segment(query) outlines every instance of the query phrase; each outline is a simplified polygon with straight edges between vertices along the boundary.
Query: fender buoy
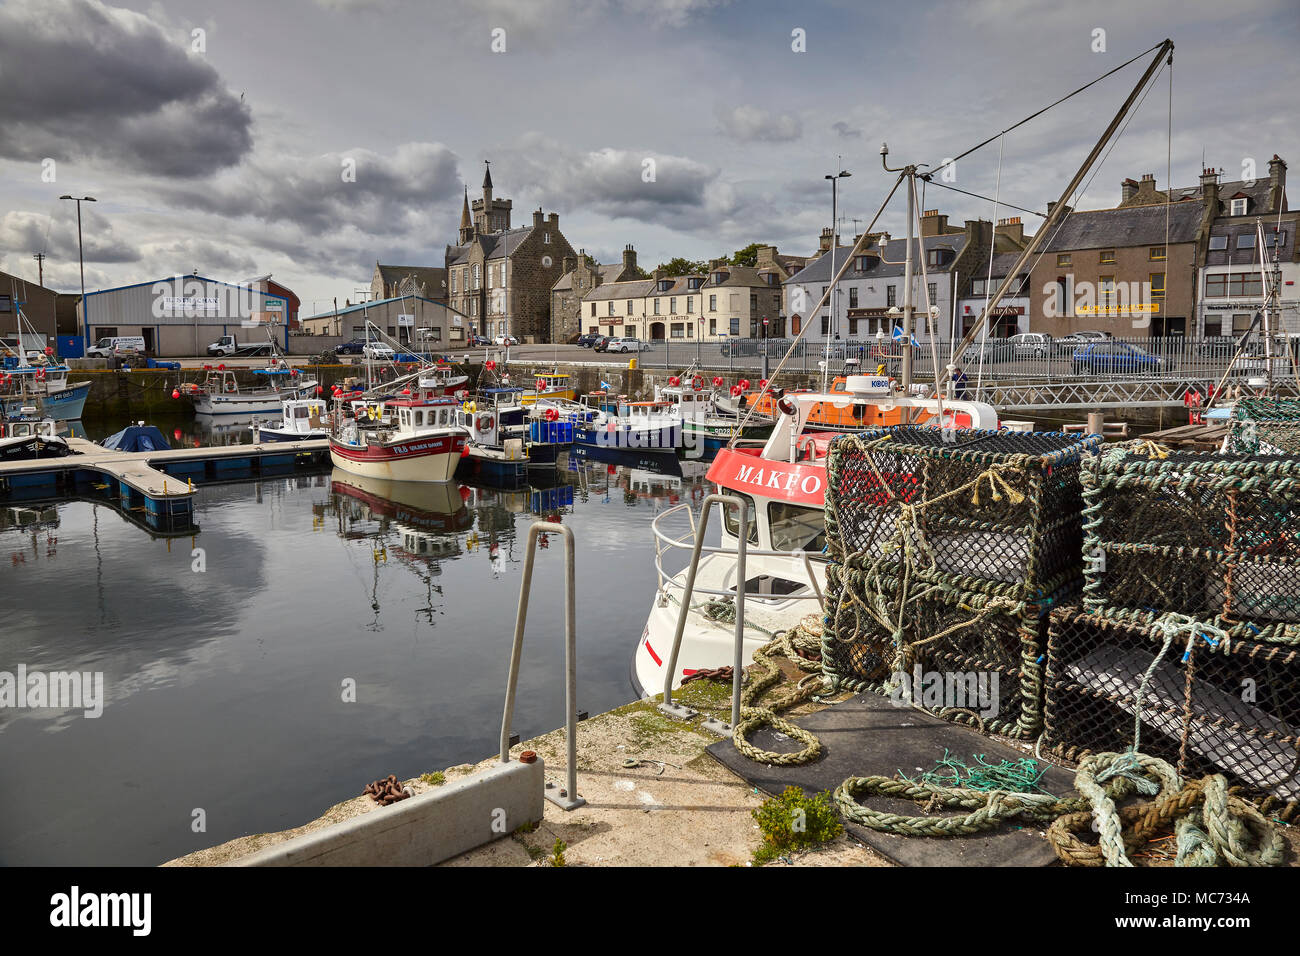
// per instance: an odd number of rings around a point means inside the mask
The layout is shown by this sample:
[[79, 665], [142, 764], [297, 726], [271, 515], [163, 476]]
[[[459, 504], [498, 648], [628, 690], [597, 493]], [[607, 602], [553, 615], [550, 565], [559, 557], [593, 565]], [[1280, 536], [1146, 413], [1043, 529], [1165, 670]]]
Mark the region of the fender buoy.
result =
[[737, 383], [743, 393], [743, 391], [748, 391], [750, 387], [750, 382], [746, 379], [742, 379]]
[[712, 384], [715, 388], [723, 386], [724, 381], [721, 377], [715, 376], [712, 380]]
[[484, 368], [490, 371], [495, 370], [497, 364], [492, 360], [485, 361]]
[[546, 384], [545, 380], [541, 378], [537, 378], [535, 381], [535, 387], [538, 392], [542, 391], [546, 388]]
[[558, 420], [559, 416], [558, 410], [554, 408], [547, 408], [545, 412], [545, 419], [550, 422], [554, 422]]
[[730, 389], [730, 394], [734, 397], [738, 397], [744, 392], [738, 384], [734, 385]]
[[42, 368], [37, 368], [35, 373], [35, 377], [37, 381], [43, 381], [45, 378], [45, 370]]
[[680, 385], [680, 378], [676, 376], [671, 376], [668, 380], [668, 384], [673, 387]]

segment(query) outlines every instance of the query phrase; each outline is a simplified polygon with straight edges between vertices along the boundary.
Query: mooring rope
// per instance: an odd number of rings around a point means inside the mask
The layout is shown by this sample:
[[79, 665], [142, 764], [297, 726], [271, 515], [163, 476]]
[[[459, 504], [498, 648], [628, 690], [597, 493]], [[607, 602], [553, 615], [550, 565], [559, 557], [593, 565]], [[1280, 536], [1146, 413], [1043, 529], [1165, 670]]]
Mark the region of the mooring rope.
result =
[[[813, 698], [820, 689], [817, 683], [806, 678], [789, 694], [765, 706], [759, 706], [759, 701], [768, 689], [782, 681], [783, 672], [771, 655], [780, 651], [799, 668], [811, 672], [808, 677], [816, 676], [821, 670], [820, 660], [807, 660], [798, 653], [798, 649], [820, 654], [823, 625], [819, 616], [814, 614], [806, 617], [795, 628], [778, 634], [772, 641], [755, 651], [752, 658], [763, 674], [754, 678], [743, 688], [741, 697], [740, 720], [733, 729], [733, 742], [737, 750], [753, 761], [771, 765], [792, 766], [818, 759], [825, 747], [815, 735], [778, 715]], [[803, 750], [787, 753], [762, 750], [748, 741], [747, 736], [762, 726], [767, 726], [804, 744]]]

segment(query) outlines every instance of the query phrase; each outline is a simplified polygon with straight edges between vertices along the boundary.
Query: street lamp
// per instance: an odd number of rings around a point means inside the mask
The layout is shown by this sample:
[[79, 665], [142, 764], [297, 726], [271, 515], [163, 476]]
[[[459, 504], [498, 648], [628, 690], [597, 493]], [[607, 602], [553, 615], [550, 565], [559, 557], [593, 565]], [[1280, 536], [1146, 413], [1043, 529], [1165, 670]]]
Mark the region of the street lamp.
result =
[[837, 196], [838, 179], [851, 177], [851, 173], [842, 170], [836, 174], [827, 174], [824, 178], [832, 182], [832, 213], [831, 286], [829, 303], [831, 315], [825, 339], [825, 365], [823, 369], [823, 391], [827, 390], [830, 361], [830, 337], [836, 325], [835, 298], [837, 290], [835, 280], [836, 272], [836, 252], [838, 243]]
[[84, 266], [84, 252], [82, 242], [81, 202], [97, 202], [94, 197], [74, 197], [70, 195], [63, 195], [59, 199], [77, 202], [78, 235], [81, 293], [82, 329], [78, 331], [85, 340], [85, 330], [88, 326], [87, 307], [85, 301]]

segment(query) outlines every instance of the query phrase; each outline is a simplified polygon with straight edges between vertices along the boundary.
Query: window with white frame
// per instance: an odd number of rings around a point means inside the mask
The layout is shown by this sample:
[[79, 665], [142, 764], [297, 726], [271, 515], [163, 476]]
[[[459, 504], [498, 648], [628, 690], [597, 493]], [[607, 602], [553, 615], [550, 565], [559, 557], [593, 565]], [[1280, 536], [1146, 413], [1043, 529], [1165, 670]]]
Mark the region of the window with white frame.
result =
[[1235, 198], [1230, 201], [1230, 216], [1241, 216], [1247, 213], [1248, 200], [1245, 198]]

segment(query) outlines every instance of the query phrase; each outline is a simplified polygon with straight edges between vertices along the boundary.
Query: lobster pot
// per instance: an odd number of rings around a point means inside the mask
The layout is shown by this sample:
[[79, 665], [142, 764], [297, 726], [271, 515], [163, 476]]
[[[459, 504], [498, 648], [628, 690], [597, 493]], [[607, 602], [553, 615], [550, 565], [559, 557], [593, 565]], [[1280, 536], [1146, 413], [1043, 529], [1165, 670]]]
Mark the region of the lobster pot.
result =
[[[1026, 738], [1035, 737], [1041, 728], [1042, 674], [1047, 608], [1077, 592], [1077, 584], [1035, 604], [958, 588], [929, 579], [908, 578], [908, 599], [898, 611], [902, 584], [899, 578], [873, 578], [852, 563], [828, 565], [827, 624], [823, 630], [822, 671], [832, 690], [871, 690], [899, 701], [900, 706], [914, 703], [935, 714], [978, 726], [985, 731]], [[901, 628], [891, 624], [901, 617]]]
[[832, 443], [828, 460], [827, 537], [832, 560], [842, 561], [852, 554], [880, 563], [908, 563], [951, 578], [956, 586], [1034, 600], [1081, 576], [1081, 496], [1078, 476], [1080, 460], [1100, 446], [1100, 436], [948, 429], [926, 426], [898, 426], [841, 437]]
[[1300, 399], [1247, 398], [1238, 400], [1234, 405], [1225, 451], [1237, 454], [1275, 454], [1300, 455]]
[[[1241, 626], [1212, 646], [1205, 637], [1176, 629], [1162, 655], [1168, 631], [1160, 623], [1169, 619], [1149, 612], [1060, 608], [1050, 615], [1044, 718], [1044, 747], [1075, 761], [1092, 752], [1121, 752], [1133, 746], [1136, 718], [1141, 715], [1139, 751], [1170, 761], [1186, 779], [1221, 773], [1269, 810], [1281, 808], [1287, 818], [1295, 816], [1300, 804], [1300, 649], [1296, 645], [1262, 644], [1238, 635], [1249, 631]], [[1155, 665], [1144, 691], [1143, 677]]]
[[1086, 526], [1086, 608], [1127, 607], [1254, 623], [1264, 641], [1300, 632], [1300, 478], [1300, 460], [1290, 456], [1165, 452], [1147, 442], [1113, 446], [1085, 465], [1083, 477], [1089, 520]]

